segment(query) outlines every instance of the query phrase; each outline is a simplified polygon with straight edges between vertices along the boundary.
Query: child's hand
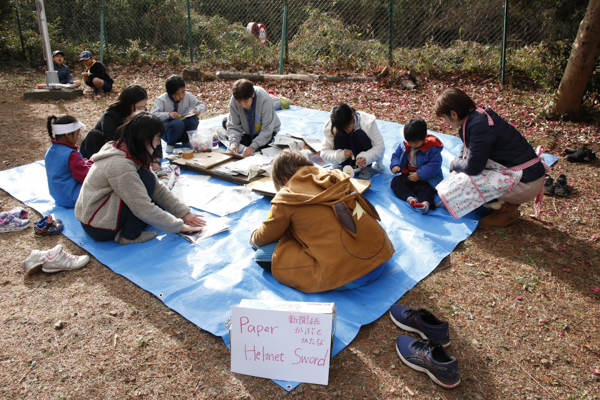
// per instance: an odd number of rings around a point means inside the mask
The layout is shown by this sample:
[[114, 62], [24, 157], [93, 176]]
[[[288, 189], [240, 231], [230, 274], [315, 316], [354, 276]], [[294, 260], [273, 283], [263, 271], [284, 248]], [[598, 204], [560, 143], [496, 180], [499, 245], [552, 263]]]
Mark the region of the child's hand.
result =
[[80, 74], [85, 78], [87, 78], [89, 75], [90, 74], [86, 71], [84, 71]]
[[195, 111], [195, 114], [198, 118], [201, 114], [201, 109], [200, 111], [199, 109]]
[[251, 147], [249, 146], [245, 148], [242, 155], [244, 156], [242, 157], [248, 157], [253, 155], [254, 151], [255, 150]]
[[180, 118], [180, 114], [178, 112], [174, 111], [168, 114], [170, 118], [175, 119], [176, 119]]
[[364, 157], [360, 157], [356, 160], [356, 164], [364, 168], [365, 166], [366, 168], [366, 159]]
[[420, 180], [420, 178], [417, 172], [413, 172], [409, 173], [408, 179], [413, 182], [416, 182]]
[[453, 159], [451, 163], [449, 168], [449, 172], [453, 172], [454, 168], [453, 169], [454, 163], [457, 159], [456, 157], [455, 159]]
[[238, 146], [236, 145], [232, 145], [234, 146], [229, 146], [231, 147], [227, 150], [230, 152], [236, 154], [238, 154]]
[[[186, 227], [187, 224], [189, 229], [189, 227], [202, 227], [206, 225], [206, 221], [200, 218], [203, 215], [194, 214], [190, 212], [191, 213], [188, 213], [182, 218], [184, 222], [184, 228], [182, 228], [182, 233]], [[201, 229], [196, 229], [192, 231], [198, 231]]]
[[395, 174], [401, 171], [401, 168], [398, 166], [394, 166], [391, 170], [391, 172]]
[[183, 233], [188, 233], [201, 231], [203, 229], [202, 227], [198, 227], [190, 226], [186, 224], [184, 224], [180, 232]]
[[344, 156], [346, 159], [354, 156], [354, 153], [349, 149], [345, 149], [344, 152]]

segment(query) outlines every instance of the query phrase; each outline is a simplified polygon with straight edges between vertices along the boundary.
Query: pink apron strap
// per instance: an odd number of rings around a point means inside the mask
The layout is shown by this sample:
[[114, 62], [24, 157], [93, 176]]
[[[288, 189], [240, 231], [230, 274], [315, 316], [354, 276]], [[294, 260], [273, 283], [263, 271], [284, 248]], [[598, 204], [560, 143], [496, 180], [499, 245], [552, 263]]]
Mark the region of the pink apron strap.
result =
[[[544, 188], [542, 184], [540, 191], [536, 197], [534, 204], [535, 218], [539, 218], [541, 214], [543, 201], [544, 197]], [[530, 161], [541, 161], [544, 166], [546, 173], [549, 169], [542, 157], [544, 150], [544, 146], [539, 146], [536, 150], [536, 154], [538, 155], [538, 158]], [[534, 163], [530, 164], [533, 165]]]

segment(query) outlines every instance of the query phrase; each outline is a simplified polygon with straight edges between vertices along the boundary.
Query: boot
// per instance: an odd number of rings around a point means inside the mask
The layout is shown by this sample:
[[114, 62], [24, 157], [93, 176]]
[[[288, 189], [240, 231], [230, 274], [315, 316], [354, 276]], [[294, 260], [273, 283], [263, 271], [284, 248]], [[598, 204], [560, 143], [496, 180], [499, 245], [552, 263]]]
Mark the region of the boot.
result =
[[479, 225], [486, 228], [502, 228], [507, 226], [519, 220], [520, 214], [517, 204], [505, 203], [499, 210], [495, 211], [491, 214], [481, 219]]
[[483, 205], [485, 209], [486, 208], [483, 214], [484, 217], [490, 215], [495, 211], [500, 209], [505, 203], [504, 201], [498, 200], [493, 200]]

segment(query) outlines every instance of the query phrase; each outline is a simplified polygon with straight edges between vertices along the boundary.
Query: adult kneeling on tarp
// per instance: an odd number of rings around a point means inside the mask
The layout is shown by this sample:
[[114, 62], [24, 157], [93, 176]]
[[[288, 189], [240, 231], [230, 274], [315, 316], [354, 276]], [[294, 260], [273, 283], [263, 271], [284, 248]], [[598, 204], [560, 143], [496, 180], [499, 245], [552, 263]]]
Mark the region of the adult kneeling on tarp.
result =
[[277, 155], [273, 163], [272, 176], [277, 192], [271, 203], [272, 207], [266, 221], [251, 235], [251, 244], [257, 251], [255, 258], [258, 264], [280, 282], [305, 293], [312, 293], [335, 289], [340, 290], [350, 289], [365, 285], [376, 279], [382, 272], [384, 265], [394, 254], [394, 248], [385, 231], [377, 222], [380, 218], [374, 206], [356, 190], [345, 173], [339, 170], [329, 171], [316, 166], [305, 156], [298, 152], [287, 150]]
[[[494, 210], [479, 222], [482, 227], [501, 228], [518, 220], [520, 216], [518, 205], [536, 199], [535, 208], [537, 217], [541, 209], [545, 169], [541, 154], [544, 148], [539, 148], [538, 154], [516, 128], [485, 106], [477, 107], [472, 99], [460, 89], [452, 88], [443, 92], [438, 98], [435, 105], [436, 115], [442, 118], [444, 122], [453, 128], [458, 129], [463, 145], [460, 157], [454, 159], [450, 166], [451, 174], [442, 181], [436, 188], [445, 207], [454, 218], [460, 218], [483, 204]], [[487, 203], [495, 199], [499, 201]]]

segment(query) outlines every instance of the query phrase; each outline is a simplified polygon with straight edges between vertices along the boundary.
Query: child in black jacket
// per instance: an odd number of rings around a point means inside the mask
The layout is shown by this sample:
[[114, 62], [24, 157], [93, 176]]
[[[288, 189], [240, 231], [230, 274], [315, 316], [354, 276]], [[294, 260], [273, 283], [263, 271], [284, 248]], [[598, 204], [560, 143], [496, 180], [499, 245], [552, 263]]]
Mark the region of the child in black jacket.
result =
[[84, 72], [82, 74], [83, 79], [87, 85], [93, 88], [94, 93], [99, 94], [110, 92], [112, 90], [113, 80], [108, 74], [103, 64], [99, 61], [94, 60], [91, 51], [83, 51], [80, 56], [80, 61], [84, 64], [85, 68]]

